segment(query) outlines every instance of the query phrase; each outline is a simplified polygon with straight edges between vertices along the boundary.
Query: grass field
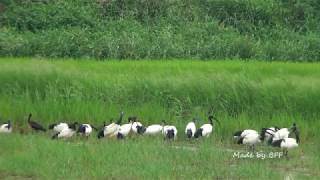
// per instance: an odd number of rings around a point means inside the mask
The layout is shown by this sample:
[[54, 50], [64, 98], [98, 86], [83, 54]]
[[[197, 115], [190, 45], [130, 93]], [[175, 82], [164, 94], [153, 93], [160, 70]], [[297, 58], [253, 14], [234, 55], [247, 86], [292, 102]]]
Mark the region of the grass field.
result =
[[[64, 60], [0, 58], [0, 115], [1, 121], [12, 119], [14, 126], [14, 133], [9, 135], [0, 135], [0, 176], [9, 179], [105, 179], [109, 178], [120, 179], [292, 179], [320, 179], [320, 159], [318, 153], [319, 145], [317, 136], [320, 126], [319, 120], [320, 114], [320, 63], [275, 63], [231, 61], [109, 61], [100, 62], [87, 60], [80, 61]], [[131, 137], [123, 141], [109, 139], [97, 140], [95, 134], [87, 140], [76, 137], [70, 140], [50, 140], [50, 133], [33, 133], [27, 128], [26, 117], [29, 112], [34, 113], [34, 118], [46, 126], [53, 122], [62, 121], [90, 122], [97, 126], [112, 118], [116, 118], [122, 109], [126, 116], [137, 115], [144, 124], [158, 123], [163, 119], [178, 127], [178, 140], [174, 142], [165, 142], [162, 137]], [[244, 152], [246, 148], [232, 143], [232, 132], [244, 128], [258, 129], [276, 125], [289, 128], [295, 121], [301, 130], [301, 143], [298, 149], [289, 152], [289, 158], [241, 159], [233, 157], [234, 152]], [[207, 139], [188, 141], [184, 138], [184, 125], [194, 117], [201, 119], [198, 125], [205, 123], [207, 113], [215, 113], [221, 122], [221, 126], [216, 126], [214, 135]], [[265, 153], [281, 151], [261, 145], [256, 149]]]

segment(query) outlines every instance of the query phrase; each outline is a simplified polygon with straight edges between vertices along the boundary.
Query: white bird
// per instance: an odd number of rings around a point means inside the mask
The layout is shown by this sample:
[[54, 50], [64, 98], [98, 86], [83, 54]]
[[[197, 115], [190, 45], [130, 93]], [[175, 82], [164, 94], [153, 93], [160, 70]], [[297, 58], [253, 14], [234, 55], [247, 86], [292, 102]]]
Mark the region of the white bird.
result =
[[137, 122], [137, 117], [128, 117], [133, 121], [132, 126], [132, 130], [134, 133], [138, 133], [138, 128], [139, 128], [143, 127], [142, 123], [138, 121]]
[[167, 139], [171, 139], [175, 140], [177, 138], [177, 134], [178, 132], [176, 127], [171, 125], [166, 125], [168, 126], [164, 126], [163, 129], [164, 137]]
[[242, 138], [241, 136], [238, 142], [238, 144], [243, 144], [249, 146], [252, 150], [253, 151], [255, 150], [255, 146], [256, 144], [261, 142], [260, 137], [261, 136], [257, 133], [249, 133], [245, 134]]
[[163, 126], [158, 124], [153, 124], [155, 125], [151, 125], [146, 128], [145, 134], [148, 135], [156, 135], [161, 134], [162, 130], [163, 130]]
[[[270, 128], [262, 128], [261, 135], [263, 140], [266, 137], [270, 137], [267, 140], [267, 144], [271, 145], [273, 143], [276, 141], [284, 139], [289, 137], [290, 133], [290, 130], [294, 129], [296, 125], [295, 126], [295, 122], [291, 128], [284, 128], [278, 129], [280, 128], [275, 128], [275, 132], [269, 129], [272, 129]], [[273, 138], [270, 138], [271, 137]]]
[[[294, 123], [292, 128], [290, 128], [295, 135], [295, 140], [294, 138], [290, 138], [286, 137], [282, 139], [278, 139], [274, 140], [274, 139], [272, 140], [272, 144], [271, 145], [275, 147], [279, 147], [284, 151], [284, 155], [287, 156], [288, 156], [288, 152], [290, 149], [297, 148], [299, 143], [300, 143], [300, 134], [298, 128], [297, 128], [295, 123]], [[273, 138], [278, 138], [279, 137], [273, 136]]]
[[64, 129], [69, 127], [70, 126], [66, 123], [57, 123], [49, 125], [49, 129], [51, 129], [55, 132], [58, 133], [62, 131]]
[[165, 125], [166, 123], [164, 119], [162, 122], [162, 133], [165, 137], [168, 127], [169, 129], [170, 125]]
[[174, 126], [169, 126], [166, 128], [165, 135], [167, 136], [164, 136], [168, 139], [176, 139], [177, 137], [178, 131], [176, 127]]
[[190, 122], [188, 123], [185, 130], [185, 134], [186, 134], [188, 138], [190, 138], [194, 137], [196, 131], [196, 127], [195, 123], [196, 119], [195, 118]]
[[11, 133], [12, 131], [12, 125], [10, 119], [8, 122], [1, 125], [0, 126], [0, 133]]
[[139, 134], [152, 135], [157, 135], [163, 133], [162, 130], [163, 132], [163, 127], [165, 122], [163, 121], [162, 120], [162, 125], [158, 124], [149, 125], [149, 126], [145, 128], [144, 126], [139, 126], [137, 127], [137, 131]]
[[197, 128], [197, 132], [196, 130], [194, 137], [197, 138], [201, 137], [201, 136], [205, 137], [209, 137], [213, 130], [213, 120], [216, 120], [219, 124], [219, 121], [215, 118], [213, 118], [215, 117], [211, 115], [208, 117], [209, 123], [207, 124], [202, 125], [198, 130]]
[[119, 139], [123, 139], [125, 137], [131, 132], [132, 126], [133, 123], [131, 118], [128, 118], [128, 121], [129, 123], [121, 125], [116, 133], [117, 133], [117, 138]]
[[283, 139], [280, 145], [281, 148], [285, 150], [286, 153], [284, 154], [287, 155], [288, 150], [298, 147], [298, 143], [299, 143], [296, 139], [292, 138], [286, 138], [284, 139]]
[[280, 130], [280, 128], [276, 127], [271, 127], [269, 128], [262, 128], [261, 130], [260, 137], [261, 135], [261, 140], [263, 141], [270, 142], [273, 137], [278, 130]]
[[119, 120], [115, 123], [113, 122], [108, 125], [107, 126], [104, 122], [104, 126], [98, 133], [98, 137], [99, 139], [105, 137], [111, 137], [117, 135], [117, 133], [120, 127], [120, 124], [123, 118], [124, 113], [122, 111], [120, 114]]
[[273, 141], [279, 140], [281, 139], [288, 138], [290, 133], [289, 129], [287, 128], [281, 128], [281, 129], [274, 133]]
[[53, 139], [59, 138], [57, 139], [64, 138], [71, 138], [76, 132], [76, 124], [78, 123], [74, 123], [70, 125], [68, 125], [70, 126], [64, 129], [52, 136], [52, 140]]
[[240, 138], [244, 138], [246, 135], [251, 134], [257, 134], [259, 133], [255, 130], [249, 129], [244, 129], [246, 130], [241, 130], [234, 133], [233, 135], [234, 139], [239, 140]]
[[87, 137], [89, 137], [93, 130], [93, 129], [97, 130], [95, 127], [89, 124], [80, 124], [80, 125], [77, 132]]

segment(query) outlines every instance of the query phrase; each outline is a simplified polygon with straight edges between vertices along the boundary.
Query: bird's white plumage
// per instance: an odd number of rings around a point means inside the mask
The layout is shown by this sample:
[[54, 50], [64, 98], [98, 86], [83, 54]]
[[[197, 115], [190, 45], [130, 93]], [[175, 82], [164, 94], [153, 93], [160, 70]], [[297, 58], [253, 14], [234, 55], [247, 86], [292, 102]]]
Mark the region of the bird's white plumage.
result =
[[286, 149], [287, 150], [292, 149], [298, 147], [298, 143], [297, 143], [296, 139], [292, 138], [284, 138], [281, 143], [280, 146], [282, 149]]
[[246, 134], [243, 138], [243, 144], [247, 145], [252, 146], [260, 142], [260, 138], [258, 137], [260, 137], [258, 133], [250, 133]]
[[129, 124], [125, 124], [121, 125], [119, 129], [118, 128], [118, 133], [122, 134], [123, 136], [127, 136], [130, 132], [132, 128], [132, 123], [127, 123]]
[[152, 135], [161, 134], [163, 127], [164, 126], [157, 124], [153, 124], [155, 125], [151, 125], [147, 127], [145, 132], [144, 134], [148, 135]]
[[104, 127], [104, 136], [108, 136], [110, 137], [116, 135], [120, 127], [121, 126], [115, 123], [112, 123]]
[[53, 127], [53, 131], [57, 133], [61, 132], [63, 129], [68, 128], [69, 128], [68, 124], [66, 123], [60, 123], [58, 124]]
[[74, 130], [70, 128], [66, 128], [64, 129], [59, 133], [57, 137], [60, 138], [68, 138], [72, 137], [75, 133], [75, 130]]
[[84, 135], [87, 136], [88, 136], [92, 133], [93, 129], [91, 125], [89, 124], [82, 124], [85, 128], [85, 130]]
[[3, 124], [0, 126], [0, 133], [11, 133], [12, 131], [12, 127], [8, 128], [7, 128], [9, 124], [7, 123]]
[[258, 135], [258, 132], [255, 130], [249, 129], [244, 130], [241, 134], [241, 137], [244, 137], [250, 134], [254, 134]]
[[282, 139], [288, 138], [289, 136], [290, 130], [289, 132], [288, 128], [281, 128], [281, 129], [274, 133], [273, 141], [274, 141]]
[[191, 130], [192, 134], [192, 138], [193, 137], [196, 131], [196, 127], [195, 122], [191, 121], [193, 122], [189, 122], [186, 127], [185, 132], [186, 135], [187, 133], [188, 132], [186, 131]]
[[205, 124], [200, 127], [202, 130], [202, 136], [207, 137], [209, 137], [213, 130], [213, 128], [212, 124]]

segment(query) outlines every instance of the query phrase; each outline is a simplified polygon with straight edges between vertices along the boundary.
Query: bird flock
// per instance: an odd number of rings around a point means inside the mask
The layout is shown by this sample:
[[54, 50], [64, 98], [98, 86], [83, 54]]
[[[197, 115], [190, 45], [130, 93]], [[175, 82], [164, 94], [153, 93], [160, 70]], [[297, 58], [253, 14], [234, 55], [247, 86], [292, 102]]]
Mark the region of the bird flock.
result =
[[[48, 128], [53, 132], [52, 139], [65, 139], [73, 137], [76, 134], [87, 138], [92, 134], [94, 130], [97, 131], [97, 139], [108, 138], [125, 139], [129, 134], [148, 135], [153, 136], [158, 135], [162, 135], [164, 139], [173, 140], [177, 139], [178, 129], [173, 125], [167, 124], [165, 120], [162, 120], [161, 124], [152, 124], [148, 126], [144, 126], [138, 119], [136, 116], [130, 116], [127, 123], [121, 124], [124, 118], [124, 114], [122, 111], [117, 121], [111, 120], [109, 124], [104, 123], [102, 127], [98, 128], [90, 124], [80, 124], [77, 122], [71, 123], [61, 122], [50, 124]], [[246, 129], [237, 131], [232, 135], [236, 143], [246, 145], [250, 151], [254, 151], [257, 144], [262, 142], [273, 147], [279, 147], [284, 151], [284, 155], [288, 155], [288, 150], [298, 147], [298, 143], [300, 142], [299, 130], [296, 124], [294, 122], [291, 128], [280, 128], [278, 127], [262, 128], [260, 132], [252, 129]], [[193, 138], [196, 139], [202, 137], [208, 137], [212, 134], [214, 127], [214, 121], [220, 124], [219, 120], [212, 115], [208, 115], [208, 123], [204, 124], [198, 128], [196, 128], [197, 119], [195, 118], [190, 122], [187, 123], [185, 130], [185, 136], [189, 139]], [[46, 128], [39, 123], [32, 119], [32, 114], [30, 113], [27, 121], [29, 126], [32, 130], [37, 132], [41, 131], [46, 132]], [[11, 133], [13, 129], [10, 119], [8, 122], [0, 125], [0, 133]], [[296, 138], [289, 137], [292, 133]]]
[[[255, 148], [256, 144], [263, 142], [273, 147], [277, 147], [281, 148], [284, 152], [284, 155], [287, 156], [288, 154], [288, 150], [298, 147], [298, 145], [300, 142], [300, 132], [295, 122], [292, 126], [291, 128], [284, 128], [274, 127], [266, 128], [262, 128], [260, 134], [256, 130], [248, 129], [238, 131], [233, 134], [235, 140], [236, 140], [237, 144], [242, 144], [246, 145], [251, 149], [249, 150], [255, 151]], [[290, 137], [289, 138], [290, 134], [294, 134], [295, 138]]]

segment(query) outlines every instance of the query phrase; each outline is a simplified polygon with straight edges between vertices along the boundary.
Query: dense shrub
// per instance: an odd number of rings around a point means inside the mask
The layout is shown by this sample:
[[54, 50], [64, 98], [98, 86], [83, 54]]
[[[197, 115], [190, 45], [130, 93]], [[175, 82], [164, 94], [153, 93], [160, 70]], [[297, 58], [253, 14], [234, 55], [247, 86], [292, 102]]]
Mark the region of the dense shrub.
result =
[[319, 47], [320, 37], [320, 3], [315, 0], [178, 0], [98, 0], [94, 1], [82, 0], [16, 0], [8, 1], [4, 0], [0, 4], [0, 56], [38, 56], [61, 57], [85, 57], [126, 59], [157, 58], [222, 59], [238, 58], [245, 59], [252, 59], [310, 61], [316, 61], [320, 59]]

